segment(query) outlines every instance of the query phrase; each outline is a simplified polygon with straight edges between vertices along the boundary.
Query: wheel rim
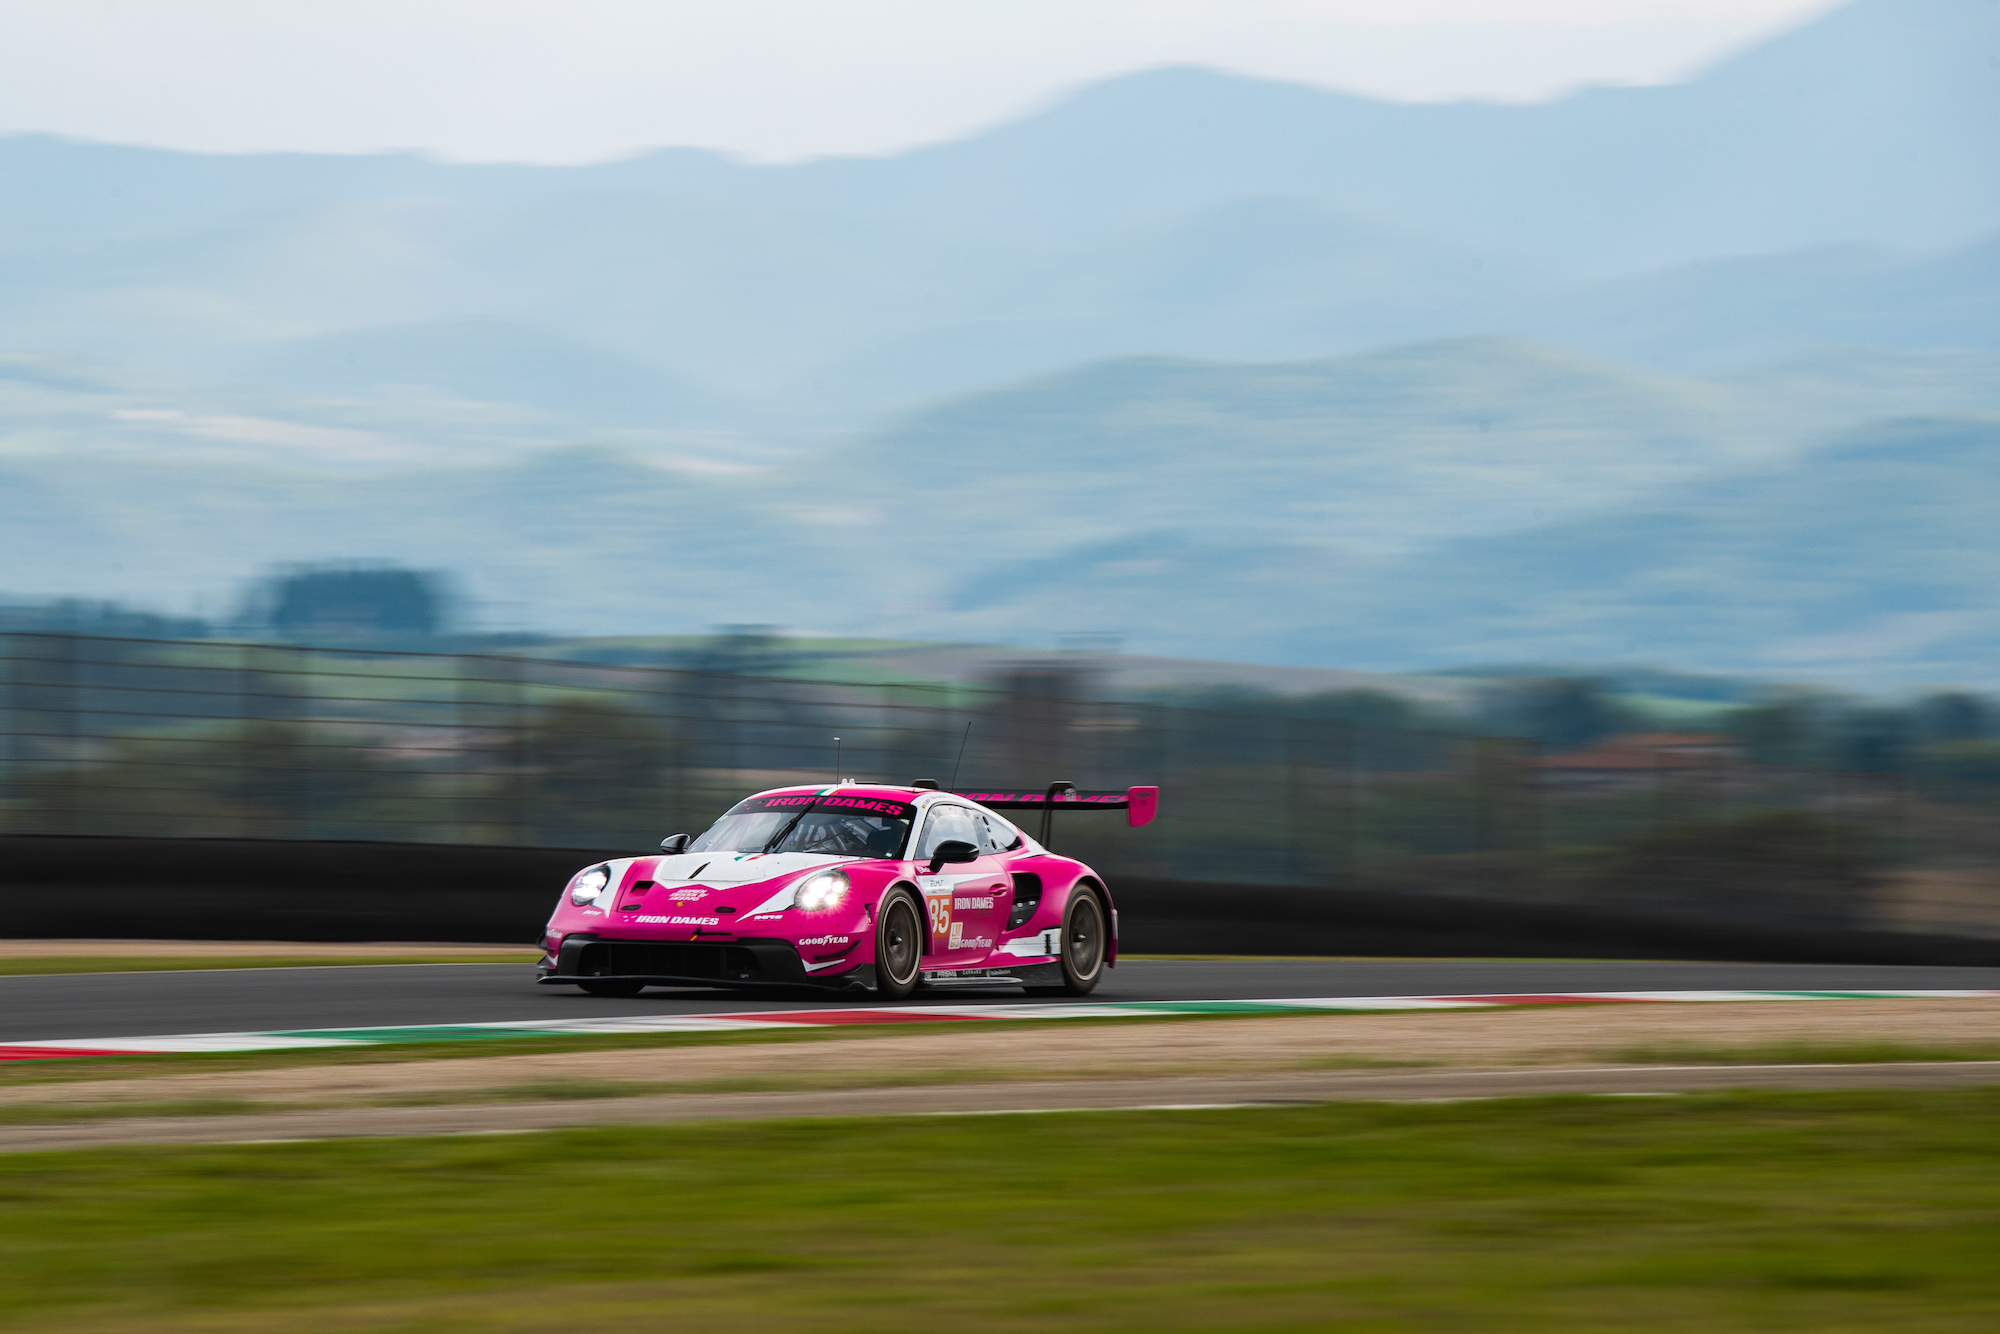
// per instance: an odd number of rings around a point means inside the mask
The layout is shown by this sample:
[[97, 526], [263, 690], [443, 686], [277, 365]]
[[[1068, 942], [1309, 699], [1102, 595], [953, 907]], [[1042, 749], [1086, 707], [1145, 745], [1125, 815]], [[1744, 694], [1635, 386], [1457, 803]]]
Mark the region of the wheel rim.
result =
[[883, 930], [879, 961], [888, 979], [899, 986], [914, 976], [920, 956], [916, 936], [915, 913], [906, 899], [897, 899], [884, 915]]
[[1080, 978], [1087, 979], [1095, 975], [1100, 965], [1103, 939], [1101, 915], [1094, 897], [1086, 894], [1071, 912], [1065, 935], [1066, 950], [1072, 971]]

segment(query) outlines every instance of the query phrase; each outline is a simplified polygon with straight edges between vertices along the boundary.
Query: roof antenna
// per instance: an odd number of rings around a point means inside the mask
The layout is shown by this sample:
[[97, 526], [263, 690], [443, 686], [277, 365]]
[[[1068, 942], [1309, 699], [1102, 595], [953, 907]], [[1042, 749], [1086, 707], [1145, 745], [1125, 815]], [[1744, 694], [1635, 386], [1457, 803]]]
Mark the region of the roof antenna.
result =
[[836, 750], [836, 766], [835, 782], [838, 786], [843, 780], [841, 770], [841, 740], [840, 736], [835, 736]]
[[973, 726], [972, 722], [968, 721], [961, 743], [961, 747], [953, 769], [951, 779], [947, 786], [947, 790], [955, 790], [956, 777], [962, 764], [966, 744], [969, 740], [969, 734]]

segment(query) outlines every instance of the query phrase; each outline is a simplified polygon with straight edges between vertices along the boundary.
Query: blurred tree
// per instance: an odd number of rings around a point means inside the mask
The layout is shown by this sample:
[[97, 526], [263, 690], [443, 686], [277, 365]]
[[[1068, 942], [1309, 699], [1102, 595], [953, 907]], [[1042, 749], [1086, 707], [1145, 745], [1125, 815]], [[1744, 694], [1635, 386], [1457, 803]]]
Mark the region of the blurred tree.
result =
[[1938, 742], [1978, 741], [1990, 735], [1993, 729], [1994, 707], [1991, 702], [1971, 693], [1960, 691], [1937, 691], [1924, 696], [1912, 707], [1915, 729], [1924, 740]]
[[524, 807], [540, 841], [590, 847], [606, 841], [644, 845], [671, 831], [653, 829], [666, 819], [666, 769], [676, 758], [670, 738], [656, 720], [609, 702], [574, 697], [546, 706], [520, 738]]
[[1436, 726], [1437, 721], [1420, 702], [1409, 697], [1375, 689], [1351, 689], [1325, 692], [1300, 698], [1296, 703], [1295, 714], [1302, 717], [1332, 719], [1374, 727], [1417, 728]]
[[1780, 700], [1745, 707], [1728, 715], [1726, 727], [1741, 745], [1747, 758], [1757, 764], [1799, 766], [1811, 763], [1819, 754], [1821, 740], [1816, 720], [1809, 709], [1797, 700]]
[[1384, 690], [1364, 688], [1326, 691], [1307, 695], [1288, 695], [1238, 686], [1217, 686], [1194, 689], [1149, 690], [1143, 697], [1151, 703], [1240, 715], [1338, 720], [1371, 726], [1399, 728], [1439, 728], [1441, 721], [1418, 699]]
[[766, 625], [732, 625], [723, 627], [702, 646], [687, 657], [687, 665], [691, 670], [722, 675], [759, 676], [782, 676], [795, 661], [797, 653], [778, 627]]
[[1794, 686], [1772, 693], [1759, 702], [1726, 715], [1725, 727], [1742, 745], [1746, 757], [1755, 763], [1796, 767], [1831, 766], [1839, 763], [1839, 740], [1843, 721], [1853, 704], [1832, 692]]
[[1835, 767], [1857, 772], [1882, 774], [1902, 772], [1906, 768], [1915, 738], [1915, 723], [1910, 710], [1885, 707], [1851, 709], [1836, 721], [1834, 759]]
[[42, 770], [22, 790], [41, 812], [68, 812], [80, 825], [78, 832], [132, 836], [400, 839], [425, 836], [426, 826], [441, 819], [422, 774], [380, 758], [367, 747], [293, 723], [259, 722], [221, 734], [191, 729], [123, 740], [106, 746], [86, 764]]
[[1966, 740], [1942, 742], [1926, 748], [1923, 754], [1925, 771], [1954, 782], [1993, 785], [2000, 785], [2000, 741]]
[[0, 631], [89, 634], [103, 636], [160, 639], [197, 639], [209, 636], [209, 624], [199, 618], [170, 616], [137, 609], [114, 601], [96, 601], [65, 598], [41, 603], [0, 605]]
[[326, 639], [345, 640], [387, 637], [429, 637], [442, 631], [447, 620], [448, 600], [439, 575], [391, 566], [327, 565], [295, 567], [268, 580], [254, 595], [246, 620], [289, 639]]
[[1598, 683], [1583, 677], [1522, 678], [1494, 687], [1487, 693], [1482, 711], [1486, 720], [1505, 732], [1537, 738], [1550, 747], [1561, 748], [1577, 747], [1611, 733], [1644, 730], [1647, 722], [1611, 699]]

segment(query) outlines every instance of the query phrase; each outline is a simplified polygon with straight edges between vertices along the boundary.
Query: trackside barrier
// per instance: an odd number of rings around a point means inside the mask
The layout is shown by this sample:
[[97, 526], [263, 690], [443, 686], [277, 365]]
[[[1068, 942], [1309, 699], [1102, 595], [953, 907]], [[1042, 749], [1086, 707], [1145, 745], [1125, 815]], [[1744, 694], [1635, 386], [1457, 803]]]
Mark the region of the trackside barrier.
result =
[[[563, 884], [581, 866], [634, 851], [336, 842], [0, 837], [0, 936], [25, 937], [363, 941], [535, 941]], [[1195, 882], [1131, 876], [1112, 879], [1124, 952], [1169, 954], [1602, 957], [1811, 962], [2000, 965], [2000, 940], [1623, 912], [1601, 906], [1535, 903], [1392, 891]]]
[[1093, 795], [1157, 783], [1167, 814], [1137, 837], [1122, 822], [1053, 816], [1057, 844], [1112, 878], [1418, 890], [1528, 904], [1557, 900], [1671, 916], [2000, 938], [2000, 784], [1961, 764], [1866, 774], [1753, 762], [1725, 741], [1640, 764], [1584, 753], [1545, 755], [1525, 739], [1478, 734], [1364, 691], [1301, 699], [1241, 697], [1104, 698], [1108, 681], [1088, 654], [988, 663], [985, 681], [842, 681], [839, 654], [784, 656], [782, 641], [710, 651], [576, 644], [475, 652], [164, 639], [0, 631], [0, 836], [427, 844], [502, 849], [653, 848], [664, 834], [696, 831], [750, 792], [834, 776], [940, 783], [1022, 800], [1060, 778]]

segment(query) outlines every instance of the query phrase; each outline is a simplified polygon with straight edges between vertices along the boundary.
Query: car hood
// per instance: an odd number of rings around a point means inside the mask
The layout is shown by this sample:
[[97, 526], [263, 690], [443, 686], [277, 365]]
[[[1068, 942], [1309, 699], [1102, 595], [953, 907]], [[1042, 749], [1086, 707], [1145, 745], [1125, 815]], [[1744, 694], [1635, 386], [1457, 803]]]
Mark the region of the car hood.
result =
[[761, 882], [805, 872], [818, 867], [857, 860], [851, 857], [801, 853], [750, 854], [736, 853], [689, 853], [659, 858], [652, 877], [657, 884], [699, 883], [717, 887]]

